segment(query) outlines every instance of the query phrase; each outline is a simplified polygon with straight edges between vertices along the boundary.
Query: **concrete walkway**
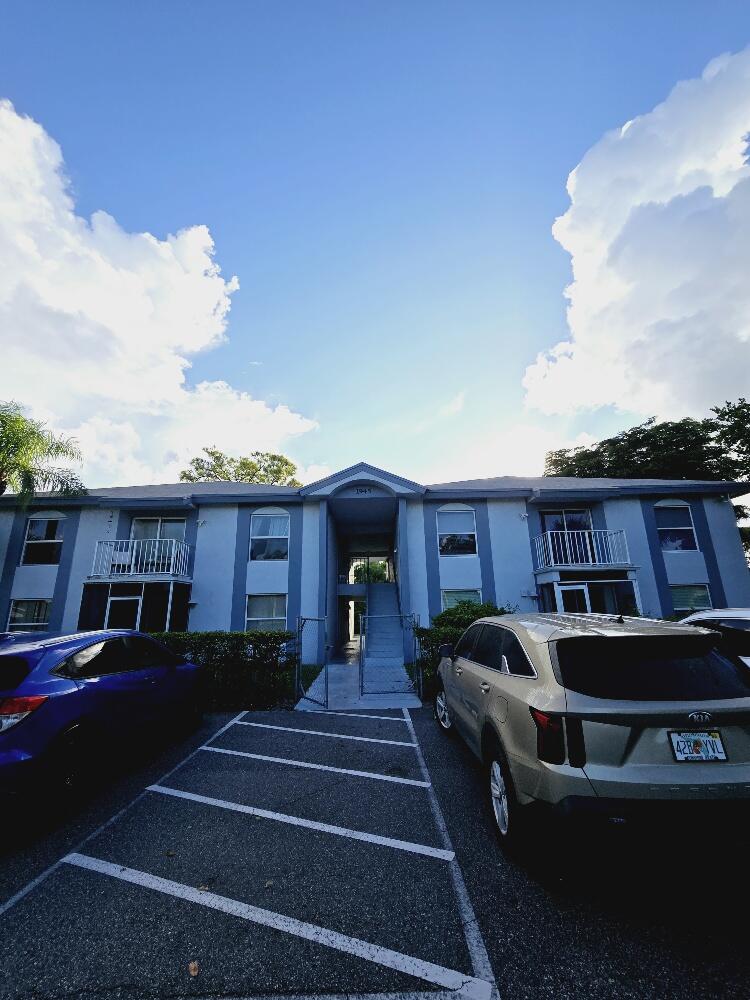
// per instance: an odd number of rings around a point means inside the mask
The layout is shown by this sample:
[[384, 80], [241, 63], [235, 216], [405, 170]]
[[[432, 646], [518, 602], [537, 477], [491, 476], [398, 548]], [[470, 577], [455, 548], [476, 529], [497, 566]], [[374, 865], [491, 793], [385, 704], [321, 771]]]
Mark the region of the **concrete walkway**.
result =
[[[364, 694], [360, 694], [358, 654], [359, 650], [358, 640], [353, 640], [345, 645], [326, 667], [328, 674], [328, 709], [346, 709], [389, 708], [393, 709], [421, 707], [421, 702], [412, 689], [411, 680], [403, 667], [365, 666]], [[323, 669], [307, 691], [308, 697], [301, 699], [296, 708], [301, 711], [315, 711], [325, 704], [325, 675]]]

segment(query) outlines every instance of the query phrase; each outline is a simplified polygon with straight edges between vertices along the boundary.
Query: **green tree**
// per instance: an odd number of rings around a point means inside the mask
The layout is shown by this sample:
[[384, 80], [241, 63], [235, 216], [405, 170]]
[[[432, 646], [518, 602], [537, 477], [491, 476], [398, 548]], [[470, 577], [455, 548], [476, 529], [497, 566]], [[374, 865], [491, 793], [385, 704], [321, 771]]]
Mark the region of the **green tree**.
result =
[[69, 495], [85, 491], [80, 478], [69, 468], [54, 464], [60, 461], [81, 461], [82, 455], [74, 439], [55, 434], [42, 422], [25, 416], [20, 405], [14, 402], [0, 402], [0, 495], [10, 490], [27, 499], [37, 492], [56, 492]]
[[297, 487], [302, 485], [296, 478], [297, 467], [289, 458], [280, 454], [256, 451], [249, 456], [234, 458], [213, 446], [202, 448], [205, 456], [191, 459], [187, 469], [181, 471], [179, 479], [186, 482], [235, 481], [240, 482]]
[[719, 480], [731, 480], [750, 476], [750, 461], [746, 460], [744, 470], [738, 455], [728, 447], [728, 442], [720, 435], [731, 436], [730, 422], [712, 418], [657, 422], [654, 417], [645, 422], [592, 445], [549, 452], [546, 456], [545, 474], [550, 476]]
[[368, 562], [358, 563], [354, 568], [353, 576], [354, 578], [354, 583], [366, 583], [387, 582], [387, 565], [385, 560], [371, 560]]

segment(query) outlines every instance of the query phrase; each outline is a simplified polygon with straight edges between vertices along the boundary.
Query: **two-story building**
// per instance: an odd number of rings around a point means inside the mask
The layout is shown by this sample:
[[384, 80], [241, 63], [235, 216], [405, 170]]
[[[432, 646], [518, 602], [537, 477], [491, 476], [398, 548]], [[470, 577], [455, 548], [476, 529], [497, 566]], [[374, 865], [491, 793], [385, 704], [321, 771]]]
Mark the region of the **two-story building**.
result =
[[[667, 616], [703, 607], [750, 606], [750, 578], [730, 498], [748, 491], [747, 483], [503, 477], [425, 486], [362, 463], [300, 489], [226, 482], [192, 483], [98, 489], [79, 497], [39, 496], [24, 508], [13, 495], [0, 497], [0, 629], [68, 630], [118, 627], [148, 630], [234, 630], [296, 627], [301, 617], [321, 622], [329, 652], [352, 637], [354, 601], [371, 614], [412, 616], [425, 624], [441, 610], [463, 599], [492, 602], [521, 610], [582, 611]], [[386, 582], [377, 588], [378, 608], [365, 606], [372, 593], [355, 569], [369, 558], [387, 566]]]

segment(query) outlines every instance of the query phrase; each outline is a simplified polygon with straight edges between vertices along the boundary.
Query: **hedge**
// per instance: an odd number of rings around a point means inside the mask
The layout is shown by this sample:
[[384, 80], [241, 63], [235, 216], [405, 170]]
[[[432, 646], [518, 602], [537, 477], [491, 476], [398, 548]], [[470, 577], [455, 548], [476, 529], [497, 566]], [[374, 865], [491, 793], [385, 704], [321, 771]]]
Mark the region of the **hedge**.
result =
[[213, 631], [209, 632], [171, 632], [157, 633], [152, 636], [170, 649], [204, 668], [204, 703], [207, 710], [263, 709], [282, 704], [293, 704], [295, 700], [294, 682], [296, 661], [292, 632], [260, 631], [237, 632]]
[[440, 659], [438, 651], [443, 644], [450, 644], [455, 646], [463, 633], [472, 623], [481, 618], [512, 613], [516, 608], [495, 605], [487, 602], [481, 604], [469, 601], [463, 601], [435, 616], [430, 627], [415, 627], [414, 631], [420, 645], [420, 663], [423, 673], [423, 687], [425, 700], [429, 700], [434, 696], [436, 681], [436, 674]]

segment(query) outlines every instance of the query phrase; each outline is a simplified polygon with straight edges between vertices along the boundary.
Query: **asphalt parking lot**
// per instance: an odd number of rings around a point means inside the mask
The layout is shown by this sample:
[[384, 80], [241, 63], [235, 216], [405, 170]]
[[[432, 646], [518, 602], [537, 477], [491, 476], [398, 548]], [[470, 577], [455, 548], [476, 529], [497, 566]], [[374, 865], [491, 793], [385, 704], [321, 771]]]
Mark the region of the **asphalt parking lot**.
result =
[[406, 997], [688, 997], [750, 996], [744, 912], [747, 888], [743, 830], [676, 828], [653, 832], [610, 828], [564, 834], [555, 825], [542, 829], [525, 864], [508, 861], [497, 848], [482, 796], [482, 772], [462, 743], [439, 733], [428, 710], [338, 714], [273, 712], [211, 717], [189, 738], [134, 761], [86, 803], [65, 815], [4, 816], [0, 836], [0, 996], [10, 998], [343, 996]]

